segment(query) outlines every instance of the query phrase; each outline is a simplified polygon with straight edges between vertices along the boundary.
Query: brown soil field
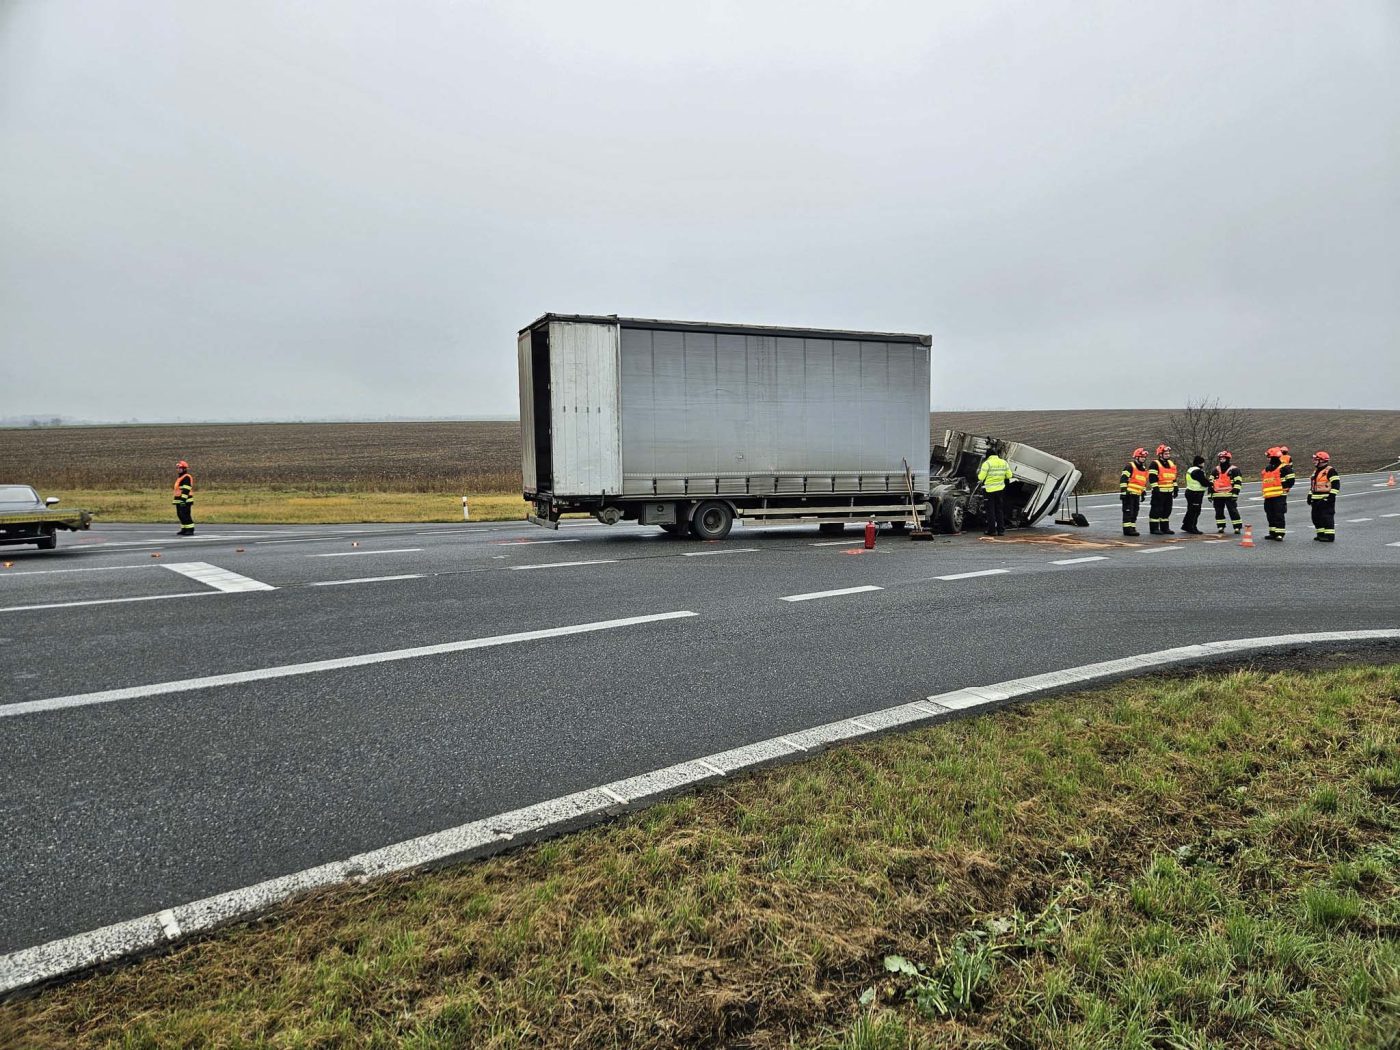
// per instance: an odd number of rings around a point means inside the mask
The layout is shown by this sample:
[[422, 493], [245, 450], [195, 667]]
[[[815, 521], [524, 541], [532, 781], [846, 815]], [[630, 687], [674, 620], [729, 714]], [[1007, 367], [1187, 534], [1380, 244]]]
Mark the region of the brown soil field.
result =
[[[247, 486], [337, 492], [519, 493], [519, 425], [511, 421], [457, 421], [453, 422], [210, 424], [0, 429], [0, 481], [30, 483], [49, 491], [165, 487], [177, 458], [189, 459], [202, 488]], [[1073, 460], [1086, 474], [1086, 490], [1113, 481], [1128, 452], [1137, 444], [1151, 448], [1166, 437], [1171, 409], [1152, 410], [1060, 410], [1037, 412], [943, 412], [932, 415], [931, 428], [935, 434], [948, 427], [1020, 440]], [[1358, 410], [1247, 410], [1245, 427], [1233, 451], [1247, 472], [1256, 468], [1266, 446], [1280, 442], [1290, 445], [1301, 464], [1317, 448], [1328, 448], [1342, 473], [1382, 467], [1400, 458], [1400, 411]]]

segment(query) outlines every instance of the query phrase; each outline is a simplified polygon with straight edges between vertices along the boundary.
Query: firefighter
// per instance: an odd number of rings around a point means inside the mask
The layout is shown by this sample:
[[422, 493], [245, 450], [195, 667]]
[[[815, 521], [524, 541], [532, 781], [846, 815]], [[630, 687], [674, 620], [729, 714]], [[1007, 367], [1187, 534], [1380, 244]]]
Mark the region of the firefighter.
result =
[[1000, 536], [1005, 534], [1006, 516], [1006, 487], [1015, 480], [1011, 465], [1000, 456], [1001, 449], [999, 444], [993, 443], [988, 446], [988, 452], [979, 469], [977, 477], [986, 494], [986, 523], [985, 536]]
[[1282, 466], [1291, 467], [1292, 463], [1292, 458], [1290, 452], [1289, 447], [1285, 445], [1278, 445]]
[[1308, 497], [1316, 542], [1335, 542], [1335, 506], [1340, 487], [1339, 475], [1331, 465], [1329, 452], [1317, 451], [1313, 457], [1315, 469], [1310, 482]]
[[1223, 449], [1218, 455], [1218, 461], [1209, 478], [1218, 534], [1226, 534], [1227, 519], [1233, 526], [1235, 534], [1240, 534], [1243, 528], [1238, 503], [1243, 484], [1242, 472], [1233, 465], [1231, 452]]
[[194, 525], [192, 517], [194, 481], [187, 462], [181, 459], [177, 464], [177, 477], [173, 486], [173, 500], [180, 526], [177, 537], [194, 536]]
[[1204, 499], [1209, 486], [1204, 468], [1205, 458], [1197, 454], [1193, 459], [1193, 463], [1186, 473], [1186, 509], [1182, 524], [1182, 531], [1194, 535], [1200, 535], [1204, 533], [1197, 527]]
[[1285, 539], [1286, 529], [1287, 492], [1291, 489], [1296, 479], [1291, 464], [1284, 465], [1282, 450], [1276, 446], [1268, 449], [1266, 453], [1268, 457], [1266, 466], [1261, 472], [1261, 486], [1265, 511], [1268, 522], [1268, 540], [1281, 542]]
[[1171, 447], [1165, 444], [1159, 444], [1156, 449], [1156, 457], [1148, 471], [1148, 487], [1151, 493], [1149, 512], [1150, 533], [1168, 535], [1175, 533], [1170, 527], [1170, 519], [1178, 487], [1178, 468], [1171, 456]]
[[1120, 475], [1120, 499], [1122, 507], [1123, 532], [1125, 536], [1136, 537], [1140, 535], [1137, 528], [1137, 520], [1142, 495], [1147, 491], [1149, 474], [1146, 461], [1147, 449], [1139, 447], [1133, 451], [1131, 460], [1123, 469]]

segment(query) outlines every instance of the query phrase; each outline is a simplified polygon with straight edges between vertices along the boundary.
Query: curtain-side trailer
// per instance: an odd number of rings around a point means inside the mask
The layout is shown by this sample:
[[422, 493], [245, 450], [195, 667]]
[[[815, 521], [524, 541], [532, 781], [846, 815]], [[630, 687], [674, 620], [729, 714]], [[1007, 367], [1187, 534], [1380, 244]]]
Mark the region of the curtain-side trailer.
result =
[[799, 522], [908, 521], [929, 489], [928, 435], [930, 336], [667, 321], [626, 317], [546, 314], [518, 333], [524, 496], [535, 504], [532, 522], [555, 527], [562, 513], [585, 511], [608, 523], [630, 520], [708, 539], [726, 536], [736, 516], [750, 525]]

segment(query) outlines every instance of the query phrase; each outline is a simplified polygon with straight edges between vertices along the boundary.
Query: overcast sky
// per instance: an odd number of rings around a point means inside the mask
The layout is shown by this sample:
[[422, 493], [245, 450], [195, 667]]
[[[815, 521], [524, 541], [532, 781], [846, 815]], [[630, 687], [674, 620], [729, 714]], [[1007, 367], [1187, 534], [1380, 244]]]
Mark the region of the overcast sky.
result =
[[584, 3], [313, 0], [0, 0], [0, 417], [42, 412], [105, 419], [513, 415], [516, 411], [515, 331], [546, 310], [933, 333], [935, 408], [1172, 407], [1206, 393], [1249, 407], [1400, 407], [1400, 6], [1395, 0], [864, 4], [856, 2]]

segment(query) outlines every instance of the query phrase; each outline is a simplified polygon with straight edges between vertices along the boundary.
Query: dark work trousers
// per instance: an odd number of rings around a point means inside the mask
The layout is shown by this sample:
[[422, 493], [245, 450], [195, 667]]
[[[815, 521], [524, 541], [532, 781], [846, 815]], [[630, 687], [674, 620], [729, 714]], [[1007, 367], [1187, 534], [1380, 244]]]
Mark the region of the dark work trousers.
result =
[[1005, 531], [1006, 524], [1006, 489], [986, 493], [986, 530], [988, 534], [999, 534]]
[[194, 525], [192, 515], [193, 502], [180, 502], [175, 504], [177, 514], [180, 525], [180, 530], [181, 534], [192, 535], [194, 532]]
[[1149, 521], [1153, 531], [1165, 531], [1169, 526], [1173, 508], [1174, 496], [1171, 490], [1153, 489], [1150, 494]]
[[1185, 495], [1186, 509], [1182, 523], [1183, 530], [1189, 532], [1198, 529], [1198, 523], [1204, 499], [1204, 492], [1194, 492], [1188, 490]]
[[1285, 524], [1287, 499], [1285, 495], [1264, 498], [1264, 508], [1268, 524], [1268, 531], [1270, 536], [1282, 539], [1286, 533]]
[[1241, 532], [1243, 524], [1238, 507], [1238, 499], [1234, 496], [1223, 497], [1213, 496], [1216, 523], [1218, 531], [1223, 533], [1226, 528], [1227, 521], [1233, 525], [1235, 533]]
[[1312, 500], [1311, 505], [1311, 518], [1318, 539], [1332, 543], [1335, 539], [1335, 496], [1320, 500]]
[[1121, 493], [1123, 528], [1125, 534], [1136, 534], [1136, 525], [1140, 507], [1141, 497], [1131, 493]]

